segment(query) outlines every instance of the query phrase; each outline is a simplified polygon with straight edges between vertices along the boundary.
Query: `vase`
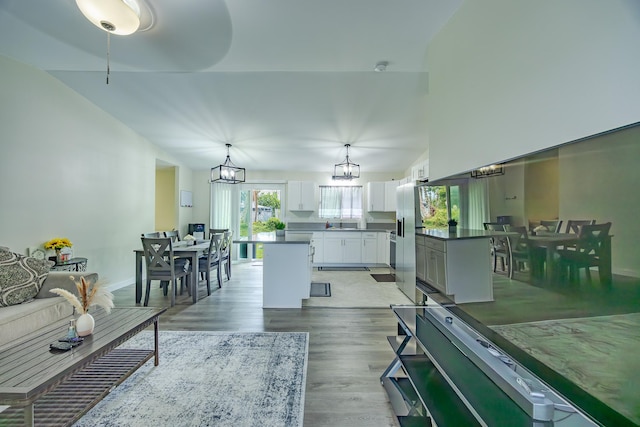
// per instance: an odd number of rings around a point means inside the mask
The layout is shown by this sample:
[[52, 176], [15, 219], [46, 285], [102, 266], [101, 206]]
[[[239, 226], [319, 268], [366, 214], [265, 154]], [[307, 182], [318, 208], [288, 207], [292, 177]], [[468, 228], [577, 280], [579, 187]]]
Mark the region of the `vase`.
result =
[[84, 313], [79, 316], [76, 322], [76, 328], [78, 336], [82, 337], [90, 335], [93, 333], [95, 322], [94, 318], [89, 313]]
[[452, 233], [456, 233], [457, 231], [457, 226], [449, 226], [449, 232]]
[[62, 258], [61, 251], [60, 249], [55, 249], [56, 259], [56, 263], [59, 264], [62, 262]]

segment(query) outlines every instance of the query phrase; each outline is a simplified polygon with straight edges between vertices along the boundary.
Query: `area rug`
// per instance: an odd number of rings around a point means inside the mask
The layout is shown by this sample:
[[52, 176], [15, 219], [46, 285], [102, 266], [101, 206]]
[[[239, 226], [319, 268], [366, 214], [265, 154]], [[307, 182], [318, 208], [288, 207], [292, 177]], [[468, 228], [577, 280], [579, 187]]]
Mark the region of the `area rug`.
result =
[[637, 391], [637, 386], [640, 382], [640, 359], [637, 355], [640, 338], [640, 313], [572, 319], [551, 320], [507, 325], [491, 326], [492, 329], [557, 372], [569, 379], [594, 396], [629, 418], [635, 423], [640, 424], [640, 395]]
[[330, 283], [326, 282], [312, 282], [310, 290], [310, 297], [331, 297], [331, 292]]
[[[186, 332], [161, 331], [160, 336], [160, 365], [155, 367], [152, 360], [148, 362], [114, 390], [77, 422], [74, 426], [183, 426], [250, 427], [258, 425], [264, 427], [302, 426], [308, 351], [308, 333], [265, 332], [259, 333]], [[125, 348], [153, 348], [153, 332], [144, 331], [125, 343]]]
[[396, 278], [394, 274], [371, 274], [371, 275], [376, 281], [377, 282], [395, 282]]

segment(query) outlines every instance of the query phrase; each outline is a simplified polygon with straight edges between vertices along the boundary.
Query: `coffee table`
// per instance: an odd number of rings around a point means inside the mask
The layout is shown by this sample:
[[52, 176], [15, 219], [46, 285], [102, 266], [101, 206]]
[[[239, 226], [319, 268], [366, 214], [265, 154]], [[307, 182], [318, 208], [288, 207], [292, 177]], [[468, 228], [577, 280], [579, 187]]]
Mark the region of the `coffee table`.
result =
[[[0, 413], [0, 426], [69, 425], [76, 421], [120, 383], [151, 358], [158, 366], [158, 318], [167, 308], [114, 308], [109, 315], [100, 310], [95, 314], [96, 326], [94, 333], [85, 339], [81, 345], [67, 352], [49, 352], [49, 345], [65, 335], [69, 319], [53, 324], [0, 349], [0, 405], [9, 405], [8, 409]], [[153, 349], [123, 349], [115, 348], [152, 324], [154, 325], [155, 339]]]

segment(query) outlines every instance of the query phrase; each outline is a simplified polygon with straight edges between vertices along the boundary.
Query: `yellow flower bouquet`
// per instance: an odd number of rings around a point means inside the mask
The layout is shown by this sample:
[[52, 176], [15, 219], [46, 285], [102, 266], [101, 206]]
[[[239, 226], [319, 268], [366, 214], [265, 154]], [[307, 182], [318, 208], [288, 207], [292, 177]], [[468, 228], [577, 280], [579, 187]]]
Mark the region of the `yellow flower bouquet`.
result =
[[46, 249], [50, 249], [59, 250], [65, 247], [71, 247], [74, 245], [66, 238], [55, 238], [48, 241], [44, 244], [44, 248]]

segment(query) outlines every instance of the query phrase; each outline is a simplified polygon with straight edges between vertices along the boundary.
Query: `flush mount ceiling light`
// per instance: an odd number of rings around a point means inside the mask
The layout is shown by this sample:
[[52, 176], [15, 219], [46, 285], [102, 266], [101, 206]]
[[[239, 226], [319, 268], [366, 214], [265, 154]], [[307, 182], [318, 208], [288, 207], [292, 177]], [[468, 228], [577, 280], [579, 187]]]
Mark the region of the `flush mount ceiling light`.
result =
[[136, 0], [76, 0], [76, 4], [86, 18], [96, 26], [109, 33], [120, 35], [127, 35], [132, 34], [138, 30], [140, 26], [140, 7]]
[[245, 182], [245, 168], [240, 168], [234, 165], [230, 159], [229, 150], [232, 144], [226, 144], [227, 150], [227, 155], [224, 163], [211, 169], [211, 182], [217, 182], [235, 184]]
[[350, 161], [349, 156], [349, 150], [350, 144], [345, 144], [346, 150], [346, 156], [345, 160], [341, 163], [335, 164], [334, 169], [334, 173], [331, 179], [338, 180], [350, 180], [355, 179], [360, 177], [360, 166]]
[[377, 63], [374, 69], [375, 72], [382, 72], [386, 71], [387, 65], [388, 67], [388, 62], [386, 61], [381, 61]]
[[504, 165], [497, 165], [493, 164], [495, 165], [491, 165], [479, 168], [479, 169], [471, 171], [471, 177], [478, 179], [492, 176], [503, 175], [504, 173]]

